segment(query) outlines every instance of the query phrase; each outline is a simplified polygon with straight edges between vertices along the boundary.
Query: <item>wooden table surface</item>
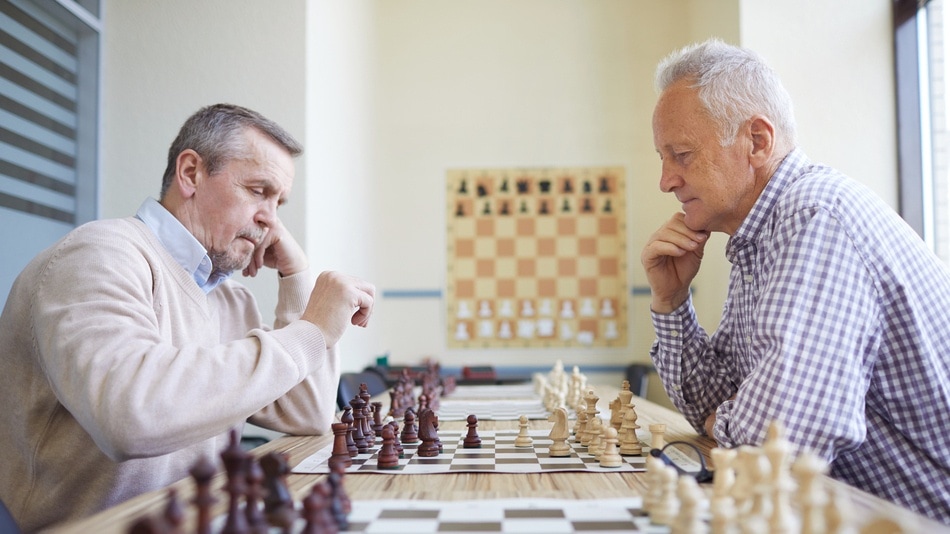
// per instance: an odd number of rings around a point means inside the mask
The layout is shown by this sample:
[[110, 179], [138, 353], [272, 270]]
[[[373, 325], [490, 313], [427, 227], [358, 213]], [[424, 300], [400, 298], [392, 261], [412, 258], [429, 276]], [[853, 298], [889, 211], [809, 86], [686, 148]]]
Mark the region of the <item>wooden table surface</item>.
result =
[[[344, 479], [345, 488], [351, 500], [409, 499], [422, 500], [455, 500], [512, 498], [607, 499], [642, 495], [647, 487], [645, 473], [614, 472], [608, 473], [551, 472], [547, 473], [452, 473], [405, 475], [381, 473], [347, 473]], [[147, 514], [160, 514], [167, 500], [167, 489], [144, 494], [89, 517], [51, 530], [58, 533], [125, 533], [132, 522]], [[898, 505], [878, 498], [827, 478], [828, 484], [850, 498], [854, 516], [861, 523], [878, 516], [900, 520], [912, 532], [950, 532], [950, 528], [930, 520]], [[638, 397], [634, 397], [639, 426], [645, 430], [652, 423], [666, 424], [666, 441], [683, 440], [695, 443], [707, 456], [715, 444], [711, 439], [699, 436], [679, 413]], [[283, 436], [253, 450], [255, 457], [271, 451], [286, 452], [290, 458], [289, 465], [294, 466], [333, 441], [331, 436]], [[312, 485], [326, 476], [321, 474], [289, 474], [288, 485], [298, 503], [308, 492]], [[194, 494], [194, 485], [189, 477], [173, 484], [185, 511], [186, 525], [195, 525], [195, 508], [186, 505]], [[600, 397], [598, 408], [602, 414], [609, 414], [608, 402], [617, 396], [618, 387], [594, 386], [595, 393]], [[518, 421], [479, 420], [479, 430], [518, 430]], [[439, 430], [460, 430], [466, 428], [465, 421], [441, 421]], [[215, 509], [215, 515], [226, 513], [226, 493], [215, 492], [219, 499]], [[550, 429], [552, 424], [544, 420], [530, 420], [530, 429]], [[214, 488], [223, 488], [225, 476], [223, 471], [216, 476]], [[388, 410], [388, 394], [377, 399], [385, 402], [384, 408]]]

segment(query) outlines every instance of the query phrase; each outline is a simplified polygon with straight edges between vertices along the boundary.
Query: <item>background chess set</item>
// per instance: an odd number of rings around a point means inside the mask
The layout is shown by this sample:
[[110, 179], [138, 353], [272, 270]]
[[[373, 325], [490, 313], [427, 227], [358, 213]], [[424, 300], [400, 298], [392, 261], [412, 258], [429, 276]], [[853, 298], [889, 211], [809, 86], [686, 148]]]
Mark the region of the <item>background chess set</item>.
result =
[[627, 345], [626, 217], [624, 172], [621, 167], [594, 168], [453, 170], [447, 172], [447, 342], [449, 348], [525, 347], [614, 347]]
[[[370, 452], [357, 455], [353, 460], [353, 465], [346, 469], [347, 473], [425, 474], [471, 472], [517, 473], [565, 472], [573, 471], [590, 472], [640, 472], [646, 469], [645, 455], [623, 456], [623, 465], [615, 468], [601, 467], [595, 456], [587, 452], [587, 447], [574, 440], [569, 440], [572, 450], [568, 457], [554, 457], [549, 454], [549, 448], [552, 443], [547, 430], [529, 430], [533, 442], [530, 447], [515, 447], [514, 443], [519, 431], [487, 431], [477, 433], [482, 441], [480, 448], [463, 448], [462, 443], [466, 430], [456, 431], [440, 431], [439, 436], [443, 444], [443, 452], [434, 457], [425, 458], [415, 455], [418, 444], [403, 444], [404, 458], [399, 458], [399, 466], [394, 469], [381, 469], [376, 464], [376, 456], [379, 450], [379, 439]], [[301, 462], [292, 469], [294, 473], [318, 474], [331, 472], [328, 463], [333, 446], [326, 446]], [[641, 441], [645, 451], [648, 447]]]

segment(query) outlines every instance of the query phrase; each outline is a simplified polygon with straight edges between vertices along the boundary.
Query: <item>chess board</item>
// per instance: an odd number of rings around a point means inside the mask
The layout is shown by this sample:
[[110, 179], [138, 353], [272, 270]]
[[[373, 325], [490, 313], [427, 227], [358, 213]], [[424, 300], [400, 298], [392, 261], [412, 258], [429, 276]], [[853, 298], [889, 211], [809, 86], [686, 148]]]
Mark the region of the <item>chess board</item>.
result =
[[442, 397], [444, 399], [449, 398], [455, 400], [477, 399], [480, 400], [539, 399], [539, 395], [535, 391], [535, 386], [531, 383], [521, 384], [493, 385], [488, 386], [484, 385], [457, 385], [451, 393]]
[[[590, 500], [556, 499], [504, 499], [445, 501], [419, 500], [352, 500], [352, 510], [348, 517], [349, 527], [346, 532], [395, 534], [450, 533], [525, 533], [543, 534], [562, 533], [567, 534], [593, 532], [600, 534], [614, 534], [636, 532], [651, 534], [666, 534], [671, 531], [668, 527], [651, 524], [648, 516], [642, 508], [642, 499], [638, 497]], [[226, 517], [222, 515], [213, 522], [213, 531], [218, 533], [224, 525]], [[297, 519], [293, 532], [301, 531], [306, 523], [303, 519]], [[272, 526], [270, 532], [279, 533], [281, 529]]]
[[[404, 455], [395, 469], [382, 469], [377, 466], [376, 455], [380, 446], [379, 437], [370, 452], [353, 457], [353, 465], [345, 470], [349, 473], [423, 474], [469, 472], [530, 473], [576, 471], [585, 472], [638, 472], [646, 470], [646, 456], [623, 456], [623, 465], [615, 468], [600, 467], [598, 460], [587, 452], [587, 448], [569, 439], [572, 450], [569, 457], [551, 457], [548, 451], [552, 443], [547, 430], [530, 430], [529, 434], [533, 440], [532, 447], [514, 447], [514, 441], [519, 431], [490, 431], [478, 432], [482, 442], [480, 448], [462, 448], [462, 442], [467, 430], [454, 431], [440, 431], [439, 436], [443, 444], [443, 452], [436, 457], [422, 457], [415, 455], [418, 444], [403, 444]], [[293, 468], [293, 473], [329, 473], [328, 460], [332, 451], [332, 444], [318, 451]], [[645, 453], [649, 448], [641, 441]]]
[[619, 167], [596, 168], [452, 170], [447, 171], [447, 346], [453, 348], [526, 347], [622, 347], [627, 345], [627, 307], [625, 195], [624, 170]]
[[[452, 398], [444, 398], [439, 401], [438, 417], [440, 421], [465, 421], [469, 414], [477, 414], [478, 420], [518, 420], [522, 414], [533, 420], [547, 420], [550, 414], [539, 399], [495, 400], [463, 400]], [[569, 417], [574, 412], [569, 411]]]
[[553, 499], [506, 499], [455, 501], [355, 501], [349, 518], [350, 526], [348, 532], [389, 533], [463, 532], [468, 533], [572, 533], [595, 532], [602, 534], [640, 532], [663, 534], [670, 532], [669, 528], [650, 524], [649, 517], [642, 511], [642, 501], [638, 496], [625, 499], [577, 500]]

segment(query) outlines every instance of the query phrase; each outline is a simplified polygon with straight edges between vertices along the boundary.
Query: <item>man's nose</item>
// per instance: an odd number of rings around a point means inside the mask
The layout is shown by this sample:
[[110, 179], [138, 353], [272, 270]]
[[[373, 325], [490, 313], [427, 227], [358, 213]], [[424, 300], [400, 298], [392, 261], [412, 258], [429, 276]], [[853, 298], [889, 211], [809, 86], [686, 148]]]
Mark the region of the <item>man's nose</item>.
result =
[[668, 163], [664, 162], [661, 167], [661, 174], [659, 184], [661, 191], [667, 193], [671, 192], [675, 188], [682, 184], [682, 181], [678, 172], [674, 169]]

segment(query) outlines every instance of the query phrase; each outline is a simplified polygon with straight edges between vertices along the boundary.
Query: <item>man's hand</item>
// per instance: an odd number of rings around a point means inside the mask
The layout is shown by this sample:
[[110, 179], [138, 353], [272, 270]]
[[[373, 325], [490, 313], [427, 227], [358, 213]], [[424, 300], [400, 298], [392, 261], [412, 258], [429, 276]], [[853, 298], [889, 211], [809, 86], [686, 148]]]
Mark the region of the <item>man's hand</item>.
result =
[[309, 265], [306, 254], [279, 219], [275, 218], [274, 224], [269, 228], [261, 242], [256, 249], [247, 267], [243, 271], [244, 276], [254, 277], [263, 266], [275, 269], [283, 276], [289, 276], [307, 269]]
[[651, 309], [658, 313], [670, 313], [688, 298], [690, 285], [700, 266], [708, 233], [691, 230], [686, 226], [684, 213], [676, 213], [650, 237], [641, 254], [641, 259], [652, 293]]
[[302, 318], [318, 326], [322, 331], [327, 347], [335, 345], [349, 324], [366, 327], [371, 316], [375, 298], [375, 286], [358, 278], [327, 270], [319, 275]]
[[717, 412], [713, 411], [706, 419], [704, 423], [704, 428], [707, 436], [711, 438], [715, 439], [714, 433], [714, 429], [716, 421], [716, 416]]

